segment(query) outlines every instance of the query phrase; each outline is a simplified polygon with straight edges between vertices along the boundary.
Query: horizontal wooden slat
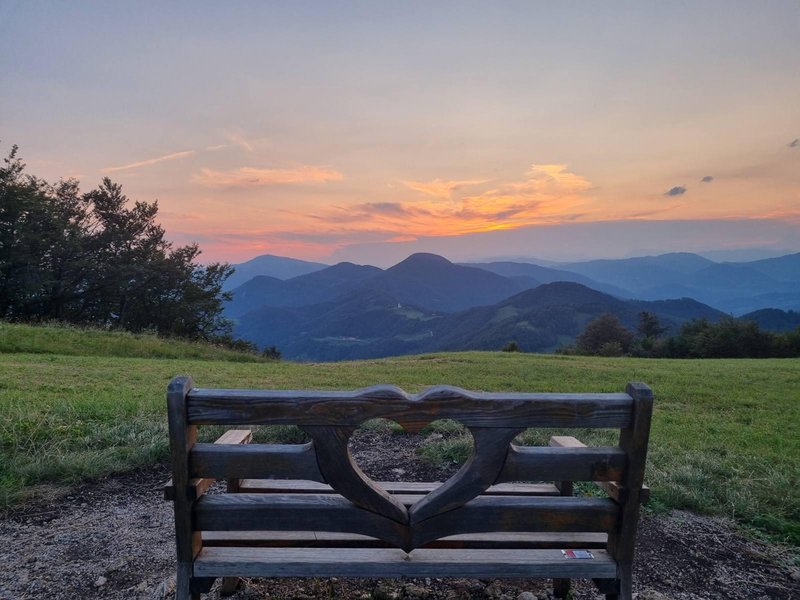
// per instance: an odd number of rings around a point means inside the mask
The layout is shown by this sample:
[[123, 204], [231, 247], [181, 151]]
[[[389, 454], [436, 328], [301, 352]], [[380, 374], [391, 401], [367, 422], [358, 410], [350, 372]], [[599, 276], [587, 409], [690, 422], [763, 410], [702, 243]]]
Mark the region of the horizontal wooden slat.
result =
[[235, 575], [258, 577], [367, 577], [371, 578], [394, 577], [466, 577], [487, 578], [510, 577], [612, 578], [616, 576], [616, 563], [604, 550], [592, 550], [595, 558], [587, 560], [566, 560], [559, 550], [464, 550], [430, 549], [416, 550], [408, 554], [396, 549], [349, 549], [346, 553], [336, 549], [293, 548], [210, 548], [203, 549], [194, 564], [194, 577], [214, 577]]
[[435, 516], [415, 525], [412, 532], [411, 547], [421, 547], [433, 540], [453, 535], [489, 532], [609, 532], [615, 529], [619, 515], [619, 507], [612, 500], [592, 498], [558, 497], [481, 496], [456, 509]]
[[[594, 483], [604, 490], [609, 496], [618, 502], [624, 503], [625, 499], [624, 487], [619, 483], [615, 481], [601, 481], [595, 480]], [[551, 446], [563, 448], [586, 448], [587, 446], [573, 436], [552, 436], [549, 442]], [[649, 501], [650, 495], [650, 488], [643, 484], [640, 494], [641, 503], [645, 504]]]
[[188, 421], [192, 424], [291, 424], [302, 426], [356, 426], [369, 419], [387, 417], [413, 429], [437, 419], [453, 418], [468, 426], [493, 427], [624, 427], [630, 424], [633, 401], [628, 394], [542, 394], [473, 392], [450, 386], [433, 387], [420, 394], [411, 395], [394, 386], [376, 386], [349, 392], [294, 390], [262, 390], [192, 389], [187, 398]]
[[279, 531], [312, 530], [359, 533], [382, 539], [397, 547], [408, 547], [409, 537], [405, 527], [387, 518], [357, 507], [343, 497], [332, 494], [321, 495], [305, 494], [238, 494], [206, 495], [195, 503], [194, 510], [194, 525], [196, 530], [241, 531], [266, 529]]
[[[238, 531], [232, 532], [204, 531], [201, 535], [205, 546], [270, 547], [325, 547], [348, 548], [381, 548], [388, 547], [387, 543], [372, 537], [363, 535], [333, 532], [291, 531], [287, 532], [275, 531]], [[509, 532], [493, 532], [450, 536], [430, 542], [425, 548], [453, 548], [476, 549], [501, 548], [514, 549], [557, 548], [605, 548], [608, 534], [587, 532], [569, 533], [555, 533], [537, 532], [531, 533]]]
[[626, 463], [626, 454], [620, 449], [615, 447], [571, 448], [517, 446], [512, 444], [502, 471], [497, 482], [554, 480], [589, 481], [597, 481], [620, 480]]
[[356, 533], [382, 539], [398, 547], [406, 548], [419, 547], [439, 538], [460, 534], [513, 531], [528, 532], [609, 532], [616, 526], [618, 507], [612, 500], [590, 498], [510, 496], [479, 497], [459, 508], [430, 518], [416, 525], [412, 529], [386, 518], [356, 507], [339, 495], [289, 494], [227, 494], [205, 496], [195, 503], [195, 529], [200, 530], [231, 531], [264, 530], [289, 531], [305, 530]]
[[254, 444], [240, 445], [195, 444], [189, 454], [190, 477], [230, 478], [294, 478], [312, 481], [325, 482], [320, 472], [312, 443], [307, 444], [287, 445]]
[[[252, 431], [248, 429], [233, 429], [227, 431], [215, 440], [214, 444], [248, 444], [252, 439]], [[189, 500], [194, 500], [206, 492], [215, 481], [213, 478], [195, 478], [190, 480], [187, 492]], [[164, 494], [165, 500], [172, 501], [174, 497], [175, 490], [171, 478], [164, 486]]]
[[[240, 491], [250, 493], [334, 493], [329, 485], [321, 483], [299, 480], [251, 479], [243, 479], [241, 483]], [[485, 491], [482, 495], [507, 495], [558, 496], [560, 491], [552, 484], [548, 483], [538, 484], [503, 483], [492, 486]], [[375, 483], [388, 492], [394, 494], [423, 494], [428, 493], [441, 486], [442, 482], [388, 482], [383, 481]]]

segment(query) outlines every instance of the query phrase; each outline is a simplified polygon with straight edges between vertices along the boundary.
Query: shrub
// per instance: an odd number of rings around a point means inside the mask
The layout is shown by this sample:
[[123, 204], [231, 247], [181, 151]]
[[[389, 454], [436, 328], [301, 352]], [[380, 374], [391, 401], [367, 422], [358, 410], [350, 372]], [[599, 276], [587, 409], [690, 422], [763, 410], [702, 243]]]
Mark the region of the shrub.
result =
[[615, 315], [606, 313], [588, 323], [585, 329], [576, 339], [576, 346], [578, 351], [583, 354], [597, 355], [602, 353], [603, 347], [611, 344], [605, 351], [617, 351], [617, 345], [620, 352], [611, 356], [616, 356], [629, 352], [634, 341], [634, 335], [632, 331], [623, 325]]

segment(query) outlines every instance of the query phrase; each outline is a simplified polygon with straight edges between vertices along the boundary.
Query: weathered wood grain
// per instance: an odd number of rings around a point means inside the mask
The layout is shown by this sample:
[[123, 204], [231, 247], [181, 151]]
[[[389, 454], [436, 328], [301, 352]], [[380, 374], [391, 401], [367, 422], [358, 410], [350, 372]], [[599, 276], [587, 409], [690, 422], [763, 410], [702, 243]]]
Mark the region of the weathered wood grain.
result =
[[188, 398], [189, 422], [193, 424], [292, 424], [300, 426], [357, 426], [371, 418], [388, 418], [414, 426], [426, 424], [437, 419], [452, 418], [468, 426], [517, 428], [538, 427], [626, 427], [630, 424], [632, 401], [628, 394], [540, 394], [472, 392], [449, 386], [432, 387], [418, 395], [410, 395], [393, 386], [375, 386], [351, 392], [308, 391], [302, 390], [249, 390], [193, 389]]
[[653, 405], [653, 392], [645, 383], [634, 382], [627, 385], [626, 392], [634, 399], [633, 419], [630, 426], [622, 429], [620, 433], [619, 446], [628, 454], [628, 466], [621, 484], [627, 491], [624, 503], [621, 508], [621, 519], [619, 528], [609, 535], [608, 551], [617, 562], [618, 568], [619, 593], [607, 594], [607, 598], [626, 600], [632, 600], [632, 567], [640, 507], [640, 496], [644, 477]]
[[492, 497], [481, 496], [459, 508], [432, 517], [414, 526], [411, 535], [411, 547], [419, 548], [436, 539], [453, 535], [489, 532], [610, 532], [616, 530], [619, 508], [613, 501], [606, 499], [565, 497], [561, 498], [500, 496]]
[[[613, 481], [595, 481], [594, 483], [606, 492], [609, 496], [618, 502], [625, 503], [625, 488], [617, 482]], [[552, 436], [549, 442], [550, 446], [568, 448], [585, 448], [587, 446], [573, 436]], [[643, 484], [640, 494], [640, 502], [646, 505], [650, 497], [650, 489], [647, 485]]]
[[176, 596], [177, 600], [186, 600], [194, 596], [191, 589], [192, 568], [193, 560], [200, 551], [202, 546], [201, 536], [192, 528], [192, 502], [189, 491], [188, 455], [196, 440], [196, 426], [189, 425], [186, 409], [186, 396], [192, 387], [193, 383], [190, 377], [176, 377], [170, 383], [167, 389], [167, 404], [172, 472], [172, 478], [176, 491], [173, 503], [174, 510], [177, 563]]
[[[570, 578], [592, 577], [611, 598], [630, 598], [631, 565], [639, 500], [648, 493], [642, 486], [653, 395], [645, 384], [629, 384], [625, 394], [535, 394], [471, 392], [444, 385], [411, 395], [394, 386], [376, 386], [352, 392], [220, 390], [193, 389], [191, 379], [175, 379], [168, 393], [178, 556], [178, 599], [187, 600], [218, 576], [389, 576], [552, 577], [557, 596], [568, 593]], [[413, 430], [437, 419], [452, 418], [466, 425], [476, 440], [473, 455], [454, 477], [444, 483], [372, 482], [353, 461], [346, 444], [357, 425], [376, 417], [392, 419]], [[304, 445], [262, 445], [196, 444], [197, 424], [295, 424], [305, 429], [313, 441]], [[619, 448], [588, 448], [573, 438], [554, 437], [549, 447], [522, 447], [510, 443], [526, 427], [611, 427], [621, 429]], [[596, 481], [617, 499], [570, 497], [572, 481]], [[596, 559], [570, 562], [561, 556], [561, 548], [593, 548]], [[197, 496], [212, 479], [227, 479], [229, 494]], [[557, 484], [525, 484], [519, 481], [553, 481]], [[236, 432], [219, 438], [234, 441]]]
[[[607, 543], [607, 533], [575, 532], [552, 533], [544, 532], [492, 532], [487, 533], [463, 534], [445, 537], [426, 544], [424, 548], [503, 549], [568, 549], [605, 548]], [[216, 546], [259, 547], [320, 547], [343, 548], [382, 548], [391, 547], [388, 543], [373, 537], [358, 534], [314, 531], [237, 531], [230, 532], [202, 531], [203, 547]]]
[[261, 530], [293, 531], [310, 530], [357, 533], [382, 539], [397, 547], [408, 548], [410, 535], [406, 526], [375, 513], [357, 507], [348, 500], [337, 495], [314, 495], [240, 494], [206, 495], [195, 503], [194, 520], [196, 530], [234, 531]]
[[[333, 489], [328, 484], [300, 480], [262, 479], [245, 479], [241, 481], [240, 491], [250, 493], [333, 493]], [[503, 483], [491, 486], [485, 491], [483, 495], [550, 496], [560, 496], [558, 489], [551, 483]], [[441, 486], [442, 482], [408, 482], [404, 481], [396, 482], [379, 481], [375, 484], [392, 494], [426, 494]]]
[[195, 444], [189, 455], [189, 469], [191, 477], [219, 479], [240, 478], [294, 478], [325, 483], [325, 479], [320, 472], [313, 444], [311, 442], [304, 444], [257, 444], [239, 445]]
[[337, 492], [359, 507], [404, 524], [409, 522], [409, 513], [405, 506], [365, 475], [352, 459], [348, 446], [348, 441], [355, 429], [348, 427], [304, 427], [306, 432], [313, 441], [319, 470], [327, 483]]
[[[215, 441], [214, 444], [248, 444], [252, 439], [252, 431], [248, 429], [246, 430], [228, 430]], [[213, 479], [194, 478], [189, 481], [188, 491], [189, 499], [194, 500], [208, 490], [215, 480]], [[164, 498], [169, 501], [173, 500], [175, 491], [171, 478], [164, 486]]]
[[565, 560], [559, 550], [463, 550], [429, 549], [416, 550], [409, 554], [395, 549], [350, 549], [344, 552], [339, 549], [291, 548], [221, 548], [205, 548], [195, 562], [195, 575], [200, 576], [221, 576], [234, 574], [255, 577], [367, 577], [371, 578], [394, 577], [443, 577], [512, 578], [556, 576], [574, 578], [601, 578], [614, 577], [616, 570], [615, 562], [602, 550], [594, 550], [595, 558], [591, 560]]
[[564, 480], [575, 481], [599, 481], [618, 480], [622, 478], [627, 458], [625, 452], [615, 447], [560, 448], [532, 446], [518, 446], [512, 444], [504, 466], [496, 481], [498, 483], [512, 481], [560, 481]]

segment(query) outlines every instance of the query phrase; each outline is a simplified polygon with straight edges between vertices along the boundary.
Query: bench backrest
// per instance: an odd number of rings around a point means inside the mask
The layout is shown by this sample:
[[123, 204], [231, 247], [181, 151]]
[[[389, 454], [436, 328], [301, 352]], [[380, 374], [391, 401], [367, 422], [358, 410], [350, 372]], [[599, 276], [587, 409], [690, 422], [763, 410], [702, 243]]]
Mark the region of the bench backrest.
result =
[[[190, 560], [200, 545], [198, 531], [294, 530], [348, 532], [376, 537], [408, 551], [444, 536], [495, 531], [608, 532], [610, 550], [620, 563], [632, 560], [639, 500], [643, 481], [653, 397], [647, 385], [632, 382], [622, 394], [549, 394], [472, 392], [449, 386], [436, 386], [413, 396], [394, 386], [376, 386], [351, 392], [206, 389], [193, 388], [191, 379], [179, 376], [169, 385], [168, 400], [178, 545], [185, 545], [184, 560]], [[474, 439], [473, 453], [456, 475], [409, 508], [379, 487], [352, 462], [347, 442], [357, 427], [372, 418], [392, 419], [413, 432], [438, 419], [454, 419], [467, 427]], [[192, 478], [300, 479], [326, 483], [342, 496], [232, 495], [209, 496], [193, 507], [190, 493], [181, 494]], [[195, 443], [198, 425], [270, 425], [295, 424], [305, 431], [312, 442], [298, 445], [268, 444], [230, 445]], [[490, 486], [506, 481], [617, 481], [620, 502], [604, 498], [480, 496]], [[513, 445], [512, 440], [526, 428], [608, 428], [620, 430], [619, 445], [611, 447], [533, 447]]]

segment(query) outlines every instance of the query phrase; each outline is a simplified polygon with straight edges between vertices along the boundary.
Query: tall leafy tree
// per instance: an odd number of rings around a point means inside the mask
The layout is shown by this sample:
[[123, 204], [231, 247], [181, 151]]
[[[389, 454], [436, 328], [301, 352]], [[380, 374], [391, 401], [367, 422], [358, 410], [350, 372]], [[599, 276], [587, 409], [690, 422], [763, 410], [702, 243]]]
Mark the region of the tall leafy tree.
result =
[[134, 331], [155, 330], [163, 334], [209, 339], [230, 336], [230, 322], [222, 317], [223, 302], [228, 298], [221, 286], [233, 270], [229, 265], [216, 263], [204, 266], [196, 262], [201, 252], [196, 244], [176, 248], [164, 238], [164, 229], [156, 222], [158, 203], [130, 202], [119, 185], [105, 178], [97, 189], [81, 194], [77, 180], [66, 180], [53, 185], [27, 174], [14, 146], [0, 170], [0, 318], [19, 320], [57, 319], [72, 322], [122, 328]]
[[654, 339], [658, 338], [667, 332], [667, 328], [661, 325], [657, 315], [653, 313], [645, 311], [639, 312], [639, 321], [637, 327], [637, 332], [644, 338]]

